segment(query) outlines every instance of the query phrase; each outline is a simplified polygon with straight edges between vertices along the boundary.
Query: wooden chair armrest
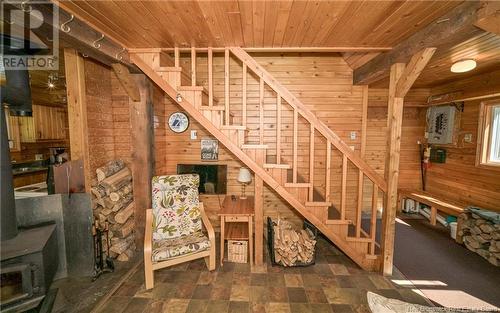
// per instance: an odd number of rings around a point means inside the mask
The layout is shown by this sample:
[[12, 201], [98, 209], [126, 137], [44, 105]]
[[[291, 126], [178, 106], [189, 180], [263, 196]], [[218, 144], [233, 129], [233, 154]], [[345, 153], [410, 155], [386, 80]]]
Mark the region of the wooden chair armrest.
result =
[[144, 257], [149, 256], [149, 260], [151, 260], [152, 246], [152, 230], [153, 226], [152, 224], [153, 216], [152, 209], [148, 209], [147, 211], [146, 209], [146, 220], [144, 242]]
[[215, 239], [215, 233], [213, 228], [211, 224], [209, 219], [204, 210], [204, 206], [202, 202], [200, 202], [200, 209], [202, 221], [207, 231], [210, 241], [216, 240]]

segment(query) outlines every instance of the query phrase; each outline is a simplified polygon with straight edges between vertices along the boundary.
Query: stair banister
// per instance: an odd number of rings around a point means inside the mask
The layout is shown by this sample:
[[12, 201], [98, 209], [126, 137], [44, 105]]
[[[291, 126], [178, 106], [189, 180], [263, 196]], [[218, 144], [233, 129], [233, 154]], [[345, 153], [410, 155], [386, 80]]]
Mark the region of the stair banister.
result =
[[229, 125], [230, 119], [230, 103], [229, 105], [230, 98], [230, 94], [229, 77], [230, 73], [229, 54], [229, 49], [225, 48], [224, 63], [224, 93], [225, 117], [224, 121], [225, 125]]
[[208, 50], [208, 76], [208, 84], [209, 102], [209, 106], [212, 107], [213, 105], [213, 52], [212, 47], [209, 47]]
[[269, 86], [277, 92], [281, 94], [282, 98], [299, 113], [310, 123], [312, 123], [319, 132], [326, 138], [343, 154], [358, 168], [360, 168], [370, 180], [376, 183], [382, 191], [386, 191], [387, 185], [383, 177], [376, 172], [358, 155], [348, 146], [327, 126], [315, 116], [312, 112], [307, 109], [303, 103], [292, 94], [289, 90], [284, 87], [246, 52], [239, 47], [230, 47], [231, 52], [256, 74], [264, 80], [268, 86]]

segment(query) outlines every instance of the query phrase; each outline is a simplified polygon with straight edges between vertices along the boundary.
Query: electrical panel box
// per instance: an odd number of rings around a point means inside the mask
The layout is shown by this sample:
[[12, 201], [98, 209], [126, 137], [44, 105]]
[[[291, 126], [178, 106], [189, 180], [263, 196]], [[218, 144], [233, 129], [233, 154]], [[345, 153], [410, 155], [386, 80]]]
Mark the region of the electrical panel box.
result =
[[449, 144], [453, 143], [453, 135], [455, 127], [455, 116], [457, 111], [455, 106], [435, 106], [428, 109], [427, 114], [427, 133], [428, 143], [435, 144]]

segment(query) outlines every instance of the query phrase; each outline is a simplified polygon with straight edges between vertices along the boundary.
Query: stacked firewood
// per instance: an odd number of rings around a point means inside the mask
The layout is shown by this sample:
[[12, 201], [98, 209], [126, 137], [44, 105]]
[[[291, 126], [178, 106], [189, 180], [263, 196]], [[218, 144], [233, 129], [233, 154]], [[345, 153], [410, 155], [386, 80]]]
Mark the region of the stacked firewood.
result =
[[97, 179], [91, 188], [95, 225], [102, 231], [107, 231], [108, 235], [103, 240], [103, 249], [106, 253], [109, 249], [109, 256], [120, 261], [128, 261], [133, 255], [136, 248], [134, 237], [134, 207], [131, 171], [126, 166], [122, 160], [112, 160], [102, 167], [96, 169]]
[[311, 230], [307, 229], [298, 231], [293, 229], [292, 223], [281, 219], [278, 219], [273, 227], [274, 229], [274, 244], [275, 262], [284, 266], [293, 266], [298, 263], [307, 264], [312, 262], [314, 257], [316, 240]]
[[457, 237], [458, 242], [463, 242], [468, 249], [477, 253], [487, 260], [492, 264], [496, 266], [500, 266], [500, 224], [496, 224], [472, 212], [464, 212], [459, 217], [459, 222], [460, 226], [458, 230]]

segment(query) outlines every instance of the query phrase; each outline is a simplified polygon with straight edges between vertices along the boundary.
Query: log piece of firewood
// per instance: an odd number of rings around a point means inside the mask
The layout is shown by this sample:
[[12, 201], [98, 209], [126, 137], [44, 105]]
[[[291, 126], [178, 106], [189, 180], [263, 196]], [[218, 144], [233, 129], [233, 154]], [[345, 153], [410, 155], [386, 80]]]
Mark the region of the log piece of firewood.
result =
[[118, 190], [127, 184], [132, 180], [132, 178], [130, 170], [126, 167], [116, 173], [108, 177], [107, 177], [101, 181], [101, 185], [105, 188], [107, 194], [108, 194], [114, 191]]
[[118, 201], [125, 196], [131, 193], [132, 191], [132, 184], [133, 183], [129, 182], [128, 183], [118, 190], [115, 191], [110, 193], [109, 196], [110, 200], [116, 202]]
[[114, 205], [110, 208], [114, 211], [112, 212], [117, 212], [128, 206], [131, 201], [133, 200], [133, 195], [131, 194], [129, 194], [125, 196], [117, 202], [114, 202]]
[[125, 238], [129, 236], [132, 232], [134, 228], [135, 222], [133, 218], [130, 218], [127, 222], [118, 229], [112, 232], [119, 238]]
[[114, 220], [117, 222], [115, 223], [124, 224], [134, 212], [134, 202], [132, 201], [123, 209], [118, 212], [114, 217]]
[[116, 240], [112, 241], [112, 244], [109, 250], [119, 255], [120, 254], [121, 254], [127, 250], [134, 240], [133, 236], [128, 236], [130, 237], [124, 238], [126, 239], [116, 238]]
[[123, 160], [114, 160], [109, 162], [105, 165], [96, 169], [97, 179], [98, 182], [100, 182], [106, 178], [116, 173], [125, 167]]

